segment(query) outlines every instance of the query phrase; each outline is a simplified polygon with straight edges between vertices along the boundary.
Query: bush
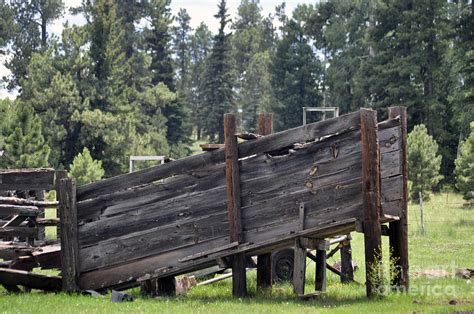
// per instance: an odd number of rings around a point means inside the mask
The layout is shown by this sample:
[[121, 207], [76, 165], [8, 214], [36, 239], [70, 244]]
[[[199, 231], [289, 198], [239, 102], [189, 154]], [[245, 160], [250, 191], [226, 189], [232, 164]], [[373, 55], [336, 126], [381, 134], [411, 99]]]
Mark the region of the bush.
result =
[[424, 199], [429, 199], [429, 192], [443, 177], [440, 175], [441, 157], [438, 153], [438, 145], [434, 139], [428, 133], [425, 125], [417, 125], [408, 135], [408, 165], [409, 179], [412, 183], [410, 194], [412, 201], [415, 201], [419, 199], [419, 192], [421, 192]]
[[102, 162], [99, 160], [94, 160], [91, 155], [88, 149], [84, 148], [82, 153], [79, 153], [74, 159], [69, 172], [72, 177], [75, 178], [78, 185], [81, 185], [93, 182], [99, 180], [103, 177], [105, 172], [102, 166]]
[[455, 161], [455, 165], [456, 187], [463, 195], [465, 199], [469, 199], [473, 197], [471, 192], [474, 191], [474, 121], [470, 125], [471, 131], [470, 135], [467, 140], [461, 143], [458, 156]]

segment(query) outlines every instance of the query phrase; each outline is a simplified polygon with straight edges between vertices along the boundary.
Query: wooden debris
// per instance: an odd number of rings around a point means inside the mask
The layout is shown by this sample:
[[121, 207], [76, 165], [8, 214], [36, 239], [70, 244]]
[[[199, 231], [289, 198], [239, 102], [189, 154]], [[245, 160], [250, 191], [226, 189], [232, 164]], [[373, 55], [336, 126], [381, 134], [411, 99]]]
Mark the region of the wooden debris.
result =
[[57, 276], [50, 276], [26, 271], [0, 268], [0, 284], [4, 285], [15, 286], [21, 285], [32, 289], [37, 289], [52, 292], [57, 292], [61, 291], [62, 285], [62, 281], [61, 277]]

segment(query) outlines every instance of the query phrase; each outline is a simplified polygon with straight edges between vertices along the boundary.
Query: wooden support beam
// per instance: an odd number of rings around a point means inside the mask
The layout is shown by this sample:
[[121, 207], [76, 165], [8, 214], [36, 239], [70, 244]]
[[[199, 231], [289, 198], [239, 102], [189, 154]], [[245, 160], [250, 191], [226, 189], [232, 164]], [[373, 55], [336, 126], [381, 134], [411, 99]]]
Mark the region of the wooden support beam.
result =
[[0, 269], [0, 284], [10, 286], [14, 286], [19, 285], [27, 287], [27, 288], [44, 290], [45, 291], [56, 292], [61, 290], [61, 277], [55, 276], [51, 276], [19, 270], [9, 269]]
[[0, 169], [0, 190], [48, 190], [53, 188], [54, 174], [54, 170], [45, 168], [36, 168], [32, 169]]
[[[61, 179], [63, 179], [67, 178], [67, 171], [63, 170], [59, 170], [55, 172], [55, 183], [54, 188], [56, 192], [56, 200], [58, 203], [58, 207], [59, 205], [59, 183]], [[56, 230], [56, 239], [60, 239], [60, 226], [58, 223]], [[59, 209], [57, 206], [56, 213], [56, 218], [60, 219], [59, 218]]]
[[39, 212], [39, 208], [36, 206], [13, 205], [9, 204], [0, 204], [0, 216], [18, 215], [25, 216], [37, 216]]
[[38, 229], [34, 227], [26, 227], [21, 226], [23, 227], [1, 227], [0, 230], [0, 238], [11, 237], [32, 238], [33, 238], [37, 237], [38, 233]]
[[[235, 114], [224, 114], [224, 121], [225, 156], [226, 170], [227, 204], [230, 242], [243, 243], [243, 235], [241, 221], [240, 179], [239, 168], [237, 140], [236, 134], [237, 128], [236, 122], [237, 120]], [[233, 256], [232, 261], [233, 297], [243, 297], [247, 295], [246, 280], [246, 274], [245, 265], [246, 267], [245, 254], [240, 253]]]
[[59, 192], [58, 196], [59, 200], [59, 204], [60, 226], [61, 230], [60, 237], [61, 241], [62, 281], [62, 286], [64, 291], [71, 292], [79, 291], [80, 289], [78, 285], [79, 269], [78, 235], [76, 197], [76, 184], [74, 179], [65, 178], [59, 180]]
[[306, 248], [301, 246], [300, 239], [296, 238], [294, 243], [294, 257], [293, 280], [293, 289], [295, 294], [300, 295], [304, 295], [305, 282], [306, 270], [306, 258], [307, 252]]
[[[269, 288], [272, 287], [272, 253], [267, 253], [257, 256], [257, 289]], [[268, 135], [273, 133], [273, 113], [260, 113], [258, 116], [258, 122], [257, 131], [259, 135], [264, 136]]]
[[403, 193], [402, 197], [399, 221], [389, 222], [389, 243], [393, 259], [395, 260], [395, 264], [396, 270], [391, 273], [395, 275], [392, 279], [392, 285], [405, 288], [403, 289], [408, 292], [409, 284], [409, 272], [408, 249], [408, 227], [407, 206], [408, 202], [407, 187], [408, 176], [407, 151], [407, 112], [405, 107], [389, 107], [389, 118], [393, 119], [399, 116], [400, 118], [402, 138], [401, 139], [401, 156]]
[[315, 290], [318, 291], [326, 291], [326, 250], [317, 250], [316, 253], [316, 263], [315, 284]]
[[341, 258], [341, 278], [340, 276], [341, 283], [346, 283], [353, 282], [354, 280], [353, 268], [352, 261], [352, 253], [351, 244], [349, 238], [341, 243], [341, 252], [340, 250]]
[[363, 202], [364, 208], [363, 221], [366, 271], [366, 293], [369, 298], [375, 296], [377, 287], [382, 284], [381, 279], [377, 277], [379, 273], [376, 269], [380, 266], [382, 253], [381, 250], [381, 232], [380, 217], [381, 213], [380, 172], [380, 160], [377, 130], [377, 120], [376, 111], [369, 109], [360, 109], [361, 122], [362, 160], [362, 176]]
[[46, 208], [57, 207], [58, 203], [57, 201], [47, 201], [33, 200], [14, 197], [1, 197], [0, 195], [0, 204], [21, 205], [33, 206]]

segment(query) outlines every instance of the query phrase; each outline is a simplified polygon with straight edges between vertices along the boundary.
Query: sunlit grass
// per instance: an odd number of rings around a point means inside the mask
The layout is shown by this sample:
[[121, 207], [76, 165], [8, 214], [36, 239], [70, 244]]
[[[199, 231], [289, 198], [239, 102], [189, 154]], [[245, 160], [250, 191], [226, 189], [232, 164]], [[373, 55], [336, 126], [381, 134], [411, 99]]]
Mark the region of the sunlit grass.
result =
[[[442, 269], [452, 273], [457, 268], [473, 268], [474, 252], [471, 247], [474, 242], [474, 211], [463, 206], [463, 198], [454, 194], [437, 194], [424, 204], [425, 234], [422, 235], [418, 204], [409, 204], [409, 251], [411, 275], [411, 289], [408, 294], [391, 294], [381, 299], [368, 301], [365, 296], [365, 283], [363, 240], [363, 234], [353, 233], [353, 260], [359, 265], [359, 269], [355, 274], [355, 280], [362, 284], [342, 285], [337, 276], [328, 272], [327, 292], [316, 300], [303, 302], [293, 296], [291, 284], [276, 284], [272, 290], [256, 291], [256, 275], [255, 270], [248, 271], [248, 289], [250, 297], [243, 299], [232, 299], [231, 294], [232, 285], [229, 279], [210, 285], [197, 287], [191, 290], [187, 295], [174, 298], [149, 298], [141, 296], [138, 288], [127, 291], [136, 297], [134, 302], [114, 304], [110, 302], [110, 294], [100, 298], [78, 295], [33, 293], [18, 295], [8, 295], [5, 291], [0, 289], [0, 312], [43, 313], [75, 312], [94, 313], [122, 312], [197, 313], [307, 313], [336, 311], [344, 313], [365, 312], [437, 312], [474, 311], [474, 290], [471, 281], [454, 277], [440, 278], [414, 277], [415, 273], [429, 269]], [[306, 293], [314, 292], [314, 264], [308, 261], [307, 274]], [[388, 265], [388, 239], [383, 239], [385, 265]], [[47, 228], [47, 238], [54, 238], [56, 233], [55, 228]], [[56, 212], [48, 210], [45, 216], [54, 217]], [[328, 261], [333, 264], [339, 257], [339, 253]], [[456, 300], [456, 305], [449, 304], [451, 300]]]

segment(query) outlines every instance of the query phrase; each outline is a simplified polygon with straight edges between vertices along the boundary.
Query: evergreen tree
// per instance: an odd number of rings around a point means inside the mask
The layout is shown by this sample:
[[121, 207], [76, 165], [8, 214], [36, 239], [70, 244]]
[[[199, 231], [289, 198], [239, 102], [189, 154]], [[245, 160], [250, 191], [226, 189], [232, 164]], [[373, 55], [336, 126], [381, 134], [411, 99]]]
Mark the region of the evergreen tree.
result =
[[234, 81], [232, 71], [232, 60], [230, 54], [230, 33], [226, 33], [225, 28], [229, 22], [226, 4], [226, 0], [221, 0], [218, 5], [218, 12], [215, 16], [219, 21], [219, 29], [218, 34], [214, 36], [213, 47], [207, 63], [203, 89], [204, 94], [205, 106], [202, 112], [202, 116], [205, 117], [204, 126], [204, 132], [209, 138], [211, 142], [217, 141], [222, 143], [224, 139], [223, 118], [224, 114], [234, 109], [235, 97], [233, 89], [234, 85]]
[[189, 89], [191, 54], [191, 36], [190, 34], [192, 30], [189, 23], [191, 18], [185, 9], [180, 9], [176, 18], [178, 26], [173, 27], [173, 31], [174, 35], [173, 40], [174, 51], [176, 55], [178, 90], [182, 95], [187, 95]]
[[103, 177], [105, 173], [100, 160], [94, 160], [91, 155], [88, 149], [84, 147], [83, 151], [76, 156], [71, 164], [69, 173], [76, 181], [77, 185], [82, 185], [90, 183], [99, 180]]
[[460, 146], [459, 155], [455, 161], [455, 166], [456, 186], [458, 190], [462, 193], [465, 199], [469, 199], [474, 197], [473, 192], [474, 194], [474, 122], [470, 123], [471, 131], [470, 135]]
[[4, 134], [8, 134], [4, 139], [4, 144], [2, 150], [4, 150], [4, 154], [8, 156], [8, 159], [1, 159], [2, 167], [23, 168], [46, 167], [49, 165], [48, 160], [50, 148], [45, 142], [42, 132], [41, 120], [35, 115], [32, 107], [19, 101], [16, 105], [12, 123], [7, 128], [3, 130]]
[[212, 46], [212, 34], [208, 28], [207, 25], [202, 22], [196, 29], [191, 40], [191, 76], [189, 101], [191, 110], [194, 114], [192, 116], [194, 126], [196, 127], [197, 139], [200, 140], [203, 127], [204, 127], [204, 121], [202, 112], [205, 105], [204, 92], [203, 94], [204, 79], [204, 75], [206, 67], [206, 61], [211, 50]]
[[321, 97], [318, 89], [321, 67], [309, 42], [310, 40], [304, 31], [304, 22], [301, 17], [311, 13], [312, 7], [304, 6], [299, 6], [295, 11], [292, 18], [284, 25], [282, 37], [277, 46], [277, 49], [271, 64], [272, 84], [277, 101], [272, 108], [276, 115], [276, 125], [279, 130], [295, 127], [302, 124], [302, 107], [307, 106], [318, 106], [321, 102]]
[[13, 37], [11, 47], [12, 58], [6, 63], [6, 67], [12, 72], [8, 87], [13, 88], [20, 85], [20, 79], [26, 76], [26, 69], [33, 53], [46, 48], [48, 39], [47, 26], [62, 15], [65, 6], [61, 0], [51, 0], [47, 1], [41, 0], [33, 0], [29, 1], [11, 1], [11, 9], [13, 13], [14, 20], [13, 29]]
[[0, 3], [0, 56], [5, 54], [4, 48], [10, 39], [13, 35], [13, 31], [12, 27], [13, 23], [13, 16], [11, 8], [5, 1], [6, 0], [1, 0]]
[[438, 145], [431, 135], [428, 134], [426, 126], [422, 125], [417, 125], [408, 135], [408, 157], [409, 179], [412, 183], [412, 188], [410, 192], [410, 196], [413, 201], [419, 200], [419, 193], [421, 192], [424, 199], [428, 199], [429, 195], [428, 192], [443, 178], [440, 174], [441, 158], [442, 158], [438, 153]]

